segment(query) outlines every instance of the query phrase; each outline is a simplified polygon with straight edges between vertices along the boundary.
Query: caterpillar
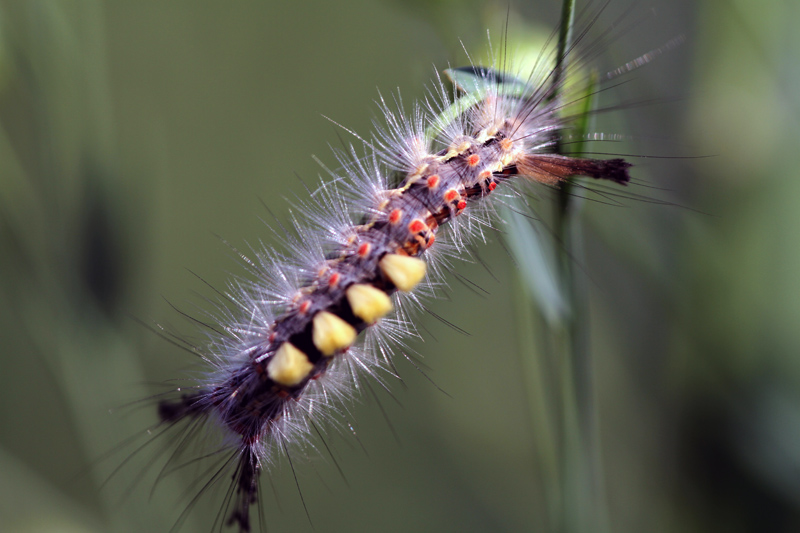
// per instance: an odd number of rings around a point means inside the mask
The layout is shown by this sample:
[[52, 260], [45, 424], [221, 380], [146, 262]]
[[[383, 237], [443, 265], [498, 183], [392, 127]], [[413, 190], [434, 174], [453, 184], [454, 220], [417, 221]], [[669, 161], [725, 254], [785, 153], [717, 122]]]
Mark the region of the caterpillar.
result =
[[[174, 389], [158, 401], [159, 428], [183, 430], [173, 462], [187, 449], [187, 441], [209, 430], [221, 436], [202, 455], [222, 459], [203, 482], [203, 487], [231, 480], [223, 502], [225, 524], [244, 533], [253, 529], [251, 515], [261, 496], [261, 479], [276, 460], [311, 441], [320, 428], [341, 425], [354, 391], [365, 378], [381, 384], [397, 373], [391, 358], [403, 351], [404, 339], [417, 335], [414, 319], [427, 296], [431, 298], [453, 258], [468, 254], [468, 246], [496, 223], [495, 206], [531, 187], [558, 188], [574, 175], [626, 186], [630, 181], [630, 163], [622, 158], [592, 158], [569, 155], [562, 147], [573, 139], [569, 133], [586, 114], [572, 109], [587, 97], [584, 85], [572, 85], [572, 74], [580, 73], [588, 59], [577, 47], [566, 50], [568, 73], [553, 68], [555, 48], [546, 52], [530, 72], [515, 72], [502, 46], [490, 65], [474, 64], [445, 70], [446, 77], [437, 76], [426, 97], [406, 115], [399, 97], [379, 100], [384, 121], [369, 138], [354, 134], [357, 143], [335, 152], [339, 164], [307, 198], [296, 202], [290, 229], [280, 226], [275, 232], [282, 247], [244, 252], [235, 249], [250, 275], [233, 281], [221, 295], [221, 304], [199, 321], [209, 336], [205, 345], [188, 345], [207, 367], [206, 375], [195, 384]], [[606, 84], [636, 67], [629, 66], [607, 74]]]

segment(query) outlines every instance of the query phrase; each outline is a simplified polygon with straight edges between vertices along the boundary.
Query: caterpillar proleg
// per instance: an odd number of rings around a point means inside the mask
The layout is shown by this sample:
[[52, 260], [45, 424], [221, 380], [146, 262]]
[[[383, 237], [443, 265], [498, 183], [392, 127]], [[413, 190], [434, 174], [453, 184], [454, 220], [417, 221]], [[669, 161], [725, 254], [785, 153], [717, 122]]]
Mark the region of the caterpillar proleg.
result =
[[[165, 394], [158, 399], [159, 434], [171, 434], [178, 444], [167, 460], [167, 471], [204, 458], [212, 464], [195, 488], [187, 510], [212, 486], [225, 486], [219, 523], [244, 533], [254, 529], [254, 518], [270, 468], [282, 458], [304, 451], [329, 427], [347, 430], [348, 407], [368, 382], [385, 388], [397, 375], [394, 358], [408, 356], [404, 344], [421, 330], [419, 322], [425, 299], [432, 297], [455, 258], [469, 255], [469, 248], [502, 223], [496, 208], [537, 188], [560, 188], [576, 175], [621, 188], [629, 184], [631, 163], [625, 158], [580, 155], [567, 147], [586, 139], [582, 127], [588, 112], [582, 104], [655, 55], [643, 56], [597, 80], [588, 65], [604, 38], [587, 46], [579, 37], [592, 26], [593, 16], [590, 10], [576, 39], [559, 58], [555, 40], [524, 70], [513, 61], [503, 40], [491, 44], [490, 63], [466, 61], [466, 65], [446, 68], [434, 78], [427, 95], [407, 110], [397, 92], [378, 96], [381, 116], [372, 134], [364, 136], [345, 128], [345, 148], [335, 150], [337, 166], [325, 172], [320, 185], [292, 205], [292, 226], [275, 225], [276, 248], [234, 249], [249, 272], [219, 292], [219, 304], [204, 317], [193, 317], [208, 336], [203, 344], [184, 342], [205, 364], [204, 377]], [[200, 437], [210, 445], [195, 457], [186, 454], [196, 448], [188, 441]]]

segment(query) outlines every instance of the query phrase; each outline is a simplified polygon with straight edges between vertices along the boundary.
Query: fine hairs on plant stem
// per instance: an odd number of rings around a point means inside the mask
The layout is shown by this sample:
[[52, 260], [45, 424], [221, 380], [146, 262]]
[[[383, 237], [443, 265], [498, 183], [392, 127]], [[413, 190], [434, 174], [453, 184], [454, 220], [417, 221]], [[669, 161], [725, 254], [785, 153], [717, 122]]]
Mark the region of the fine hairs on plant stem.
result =
[[[399, 355], [413, 362], [404, 342], [418, 335], [414, 320], [423, 300], [434, 296], [453, 260], [468, 255], [468, 245], [504, 222], [501, 207], [524, 201], [527, 190], [545, 187], [559, 190], [560, 216], [554, 230], [564, 246], [561, 286], [574, 307], [565, 323], [568, 337], [577, 338], [577, 298], [568, 258], [575, 258], [571, 227], [572, 177], [581, 176], [623, 187], [630, 183], [630, 162], [616, 157], [601, 159], [580, 156], [594, 97], [635, 66], [607, 74], [601, 84], [587, 66], [594, 54], [617, 35], [610, 29], [593, 42], [583, 42], [601, 10], [584, 8], [576, 30], [574, 2], [565, 1], [561, 29], [529, 70], [522, 71], [511, 62], [505, 41], [492, 47], [492, 64], [474, 64], [445, 70], [446, 79], [437, 75], [426, 97], [405, 114], [399, 96], [379, 99], [384, 120], [370, 137], [353, 134], [356, 145], [336, 152], [339, 169], [330, 173], [293, 211], [291, 229], [281, 226], [274, 231], [281, 248], [237, 252], [249, 273], [218, 292], [219, 304], [204, 317], [192, 318], [208, 335], [201, 346], [164, 332], [201, 359], [206, 371], [204, 378], [158, 397], [159, 423], [151, 432], [174, 443], [162, 474], [204, 458], [210, 463], [184, 513], [188, 512], [212, 485], [227, 485], [216, 527], [228, 525], [242, 532], [252, 531], [251, 507], [256, 506], [262, 523], [260, 480], [282, 456], [293, 470], [292, 456], [314, 453], [316, 434], [334, 428], [343, 432], [349, 404], [359, 396], [364, 379], [388, 388], [387, 378], [398, 377], [392, 359]], [[194, 456], [198, 441], [207, 446]], [[647, 62], [652, 55], [637, 59], [637, 65]]]

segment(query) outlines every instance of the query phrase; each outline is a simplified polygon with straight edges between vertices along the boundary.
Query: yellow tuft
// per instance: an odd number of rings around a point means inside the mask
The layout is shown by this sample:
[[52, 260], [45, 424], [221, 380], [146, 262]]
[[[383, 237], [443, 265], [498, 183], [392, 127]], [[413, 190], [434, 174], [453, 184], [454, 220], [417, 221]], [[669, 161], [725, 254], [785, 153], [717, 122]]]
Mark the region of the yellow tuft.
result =
[[372, 323], [384, 316], [392, 310], [392, 303], [390, 298], [385, 292], [370, 285], [364, 284], [354, 284], [349, 287], [346, 292], [347, 299], [354, 314], [366, 323]]
[[338, 351], [350, 346], [355, 340], [357, 335], [355, 328], [337, 316], [327, 311], [321, 311], [314, 316], [313, 323], [313, 331], [312, 335], [313, 343], [322, 354], [326, 356], [331, 356]]
[[284, 342], [268, 362], [267, 367], [268, 376], [277, 383], [284, 386], [292, 386], [300, 384], [309, 374], [313, 368], [306, 355], [292, 344], [288, 342]]
[[384, 275], [401, 291], [408, 292], [412, 290], [424, 278], [426, 271], [426, 263], [422, 260], [418, 258], [396, 254], [386, 254], [379, 263], [379, 266]]

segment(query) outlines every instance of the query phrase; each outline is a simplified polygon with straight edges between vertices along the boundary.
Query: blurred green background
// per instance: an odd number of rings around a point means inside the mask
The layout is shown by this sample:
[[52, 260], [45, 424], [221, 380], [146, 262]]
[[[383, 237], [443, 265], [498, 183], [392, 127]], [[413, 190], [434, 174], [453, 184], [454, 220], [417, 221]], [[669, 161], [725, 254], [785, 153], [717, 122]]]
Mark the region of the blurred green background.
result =
[[[434, 69], [465, 63], [459, 38], [470, 51], [485, 49], [487, 26], [497, 42], [509, 11], [512, 38], [545, 38], [558, 21], [559, 2], [402, 1], [296, 2], [0, 1], [0, 339], [0, 531], [169, 531], [196, 489], [192, 470], [167, 476], [151, 494], [158, 467], [147, 464], [156, 448], [135, 456], [104, 484], [136, 445], [109, 452], [156, 421], [154, 409], [128, 405], [191, 368], [192, 359], [136, 321], [168, 323], [191, 337], [193, 329], [167, 302], [189, 311], [211, 293], [189, 270], [218, 288], [243, 268], [217, 235], [239, 247], [275, 244], [260, 219], [289, 219], [287, 198], [306, 194], [295, 174], [311, 184], [321, 171], [312, 154], [334, 167], [328, 146], [351, 141], [324, 116], [368, 134], [379, 94], [401, 89], [405, 102], [421, 97]], [[800, 531], [800, 180], [797, 149], [800, 132], [800, 41], [795, 30], [800, 2], [682, 1], [644, 1], [624, 23], [632, 26], [600, 59], [609, 70], [684, 33], [687, 42], [639, 71], [607, 101], [650, 101], [598, 119], [595, 130], [630, 135], [629, 142], [591, 147], [596, 151], [669, 156], [635, 160], [641, 184], [629, 190], [673, 205], [623, 198], [621, 207], [587, 202], [584, 270], [590, 286], [594, 396], [600, 439], [594, 450], [603, 470], [598, 493], [604, 512], [587, 531]], [[452, 277], [452, 291], [430, 308], [471, 334], [466, 337], [425, 314], [419, 319], [426, 341], [413, 343], [442, 393], [400, 357], [397, 362], [406, 385], [393, 383], [394, 397], [361, 391], [352, 415], [359, 437], [333, 435], [327, 440], [347, 479], [343, 480], [326, 454], [296, 464], [299, 482], [316, 531], [558, 531], [559, 384], [546, 348], [548, 330], [520, 296], [525, 293], [517, 266], [497, 240], [476, 249], [488, 265], [460, 263], [459, 272], [488, 292], [471, 291]], [[283, 462], [262, 486], [269, 530], [310, 530], [289, 466]], [[212, 493], [186, 518], [183, 531], [208, 531], [222, 496]], [[595, 32], [614, 21], [628, 4], [613, 2]]]

